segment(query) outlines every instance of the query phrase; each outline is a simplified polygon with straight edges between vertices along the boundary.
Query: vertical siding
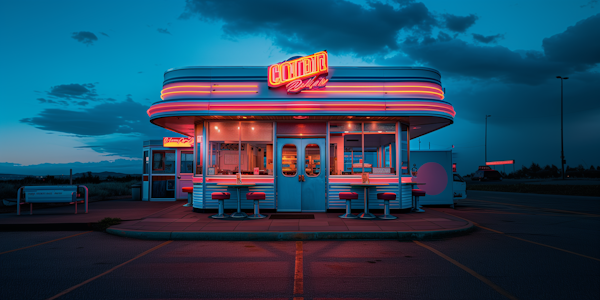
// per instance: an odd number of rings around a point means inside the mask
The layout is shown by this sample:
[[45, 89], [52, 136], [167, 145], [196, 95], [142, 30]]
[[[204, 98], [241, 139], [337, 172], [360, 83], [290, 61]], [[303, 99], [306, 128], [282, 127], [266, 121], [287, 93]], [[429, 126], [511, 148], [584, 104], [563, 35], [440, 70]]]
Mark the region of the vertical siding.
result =
[[[339, 183], [330, 183], [328, 187], [328, 209], [345, 209], [345, 200], [339, 200], [339, 192], [356, 192], [360, 198], [351, 201], [351, 209], [360, 209], [364, 208], [364, 188], [353, 187], [349, 184]], [[396, 209], [400, 208], [399, 185], [396, 183], [391, 183], [390, 185], [386, 186], [373, 187], [368, 189], [369, 193], [369, 209], [384, 209], [383, 200], [377, 199], [377, 193], [389, 192], [397, 194], [397, 200], [390, 201], [390, 209]]]
[[401, 208], [405, 209], [407, 208], [411, 208], [412, 206], [412, 185], [408, 185], [404, 184], [401, 186], [402, 192], [402, 198]]
[[201, 183], [194, 183], [193, 186], [193, 207], [196, 208], [202, 209], [204, 208], [203, 197], [203, 184]]
[[[242, 209], [253, 209], [253, 200], [246, 200], [246, 192], [265, 192], [265, 200], [259, 201], [260, 209], [275, 209], [274, 185], [270, 183], [268, 184], [263, 184], [259, 183], [256, 186], [240, 188], [241, 204]], [[204, 190], [204, 194], [203, 209], [218, 209], [218, 200], [212, 200], [211, 194], [214, 192], [229, 192], [231, 196], [230, 200], [225, 200], [225, 209], [237, 209], [237, 188], [232, 187], [220, 186], [216, 184], [206, 184], [206, 188]], [[196, 189], [194, 189], [194, 194], [196, 194]]]

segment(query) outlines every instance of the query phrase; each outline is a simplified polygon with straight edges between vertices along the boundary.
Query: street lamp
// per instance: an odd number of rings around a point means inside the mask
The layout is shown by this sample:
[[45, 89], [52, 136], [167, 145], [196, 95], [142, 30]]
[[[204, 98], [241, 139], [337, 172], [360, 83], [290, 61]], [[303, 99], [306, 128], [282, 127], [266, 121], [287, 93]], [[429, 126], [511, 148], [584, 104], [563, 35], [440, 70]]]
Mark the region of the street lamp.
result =
[[484, 149], [485, 155], [485, 162], [487, 162], [487, 118], [492, 116], [490, 115], [486, 115], [485, 124], [485, 151]]
[[569, 78], [567, 77], [556, 76], [558, 77], [555, 77], [561, 80], [561, 156], [562, 174], [562, 178], [564, 181], [565, 177], [565, 173], [564, 166], [565, 162], [564, 153], [563, 132], [563, 80], [567, 80]]

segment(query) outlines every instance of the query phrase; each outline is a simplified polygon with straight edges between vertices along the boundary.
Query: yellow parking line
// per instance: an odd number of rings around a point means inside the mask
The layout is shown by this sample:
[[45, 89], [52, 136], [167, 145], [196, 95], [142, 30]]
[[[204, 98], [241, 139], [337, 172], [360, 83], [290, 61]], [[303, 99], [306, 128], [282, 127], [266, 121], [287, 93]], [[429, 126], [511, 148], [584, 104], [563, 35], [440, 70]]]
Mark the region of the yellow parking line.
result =
[[469, 268], [461, 264], [457, 261], [451, 258], [439, 251], [433, 248], [418, 241], [412, 241], [416, 244], [425, 248], [429, 250], [448, 261], [457, 266], [478, 279], [509, 299], [517, 300], [517, 298], [508, 292], [492, 282], [488, 279]]
[[503, 232], [485, 227], [480, 225], [477, 223], [472, 221], [452, 214], [445, 212], [443, 213], [445, 213], [464, 220], [472, 222], [474, 225], [480, 228], [500, 234], [512, 238], [530, 243], [550, 248], [568, 253], [576, 255], [590, 259], [598, 261], [600, 261], [600, 259], [593, 257], [581, 254], [571, 251], [556, 247], [536, 242], [521, 238], [515, 236], [509, 235]]
[[113, 271], [129, 263], [150, 253], [172, 242], [171, 240], [160, 244], [150, 249], [145, 251], [133, 258], [110, 269], [100, 274], [80, 283], [65, 290], [56, 295], [49, 298], [46, 300], [52, 300], [62, 296], [92, 281], [112, 272]]
[[7, 251], [3, 252], [0, 252], [0, 255], [8, 253], [26, 249], [42, 245], [57, 241], [73, 237], [81, 235], [92, 232], [93, 231], [86, 231], [88, 232], [84, 232], [76, 234], [70, 236], [64, 237], [49, 241], [33, 245], [20, 248]]
[[596, 214], [592, 214], [574, 211], [563, 210], [547, 208], [530, 206], [515, 204], [504, 203], [485, 200], [468, 199], [466, 200], [475, 201], [486, 202], [491, 203], [518, 207], [531, 209], [535, 209], [542, 210], [559, 212], [563, 213], [576, 214], [591, 216], [596, 217], [600, 217], [600, 215]]
[[[303, 293], [303, 245], [302, 241], [297, 241], [296, 244], [296, 255], [295, 264], [294, 287], [294, 292], [293, 290], [294, 295], [302, 295]], [[295, 299], [299, 297], [295, 297], [294, 299]]]

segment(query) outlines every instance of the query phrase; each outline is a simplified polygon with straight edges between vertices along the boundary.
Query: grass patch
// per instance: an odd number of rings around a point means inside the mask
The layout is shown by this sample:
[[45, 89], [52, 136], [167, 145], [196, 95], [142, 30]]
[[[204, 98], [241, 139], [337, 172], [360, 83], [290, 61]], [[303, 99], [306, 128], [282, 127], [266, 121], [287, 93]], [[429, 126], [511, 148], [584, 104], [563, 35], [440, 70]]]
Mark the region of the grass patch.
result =
[[600, 196], [600, 185], [563, 185], [521, 184], [493, 185], [479, 184], [477, 185], [468, 185], [467, 190], [491, 191], [500, 192], [528, 193], [562, 195], [585, 196]]
[[122, 224], [121, 223], [122, 220], [119, 218], [111, 218], [107, 217], [103, 219], [94, 224], [94, 229], [100, 231], [106, 231], [106, 229], [110, 227], [110, 226]]

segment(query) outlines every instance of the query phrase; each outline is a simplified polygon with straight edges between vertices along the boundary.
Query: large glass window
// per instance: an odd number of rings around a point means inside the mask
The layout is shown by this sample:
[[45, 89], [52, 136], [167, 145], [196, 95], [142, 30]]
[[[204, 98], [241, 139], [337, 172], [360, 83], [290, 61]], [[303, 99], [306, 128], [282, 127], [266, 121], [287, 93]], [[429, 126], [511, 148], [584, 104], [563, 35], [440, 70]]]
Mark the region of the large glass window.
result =
[[330, 125], [330, 175], [351, 175], [365, 173], [385, 175], [396, 175], [396, 123], [384, 123], [374, 122], [370, 123], [350, 122], [332, 122]]
[[175, 166], [176, 158], [174, 150], [153, 150], [152, 153], [152, 174], [175, 174]]
[[203, 125], [201, 122], [200, 124], [196, 124], [195, 131], [195, 151], [196, 155], [195, 160], [195, 174], [200, 175], [202, 174], [203, 170], [203, 150], [202, 146], [203, 134]]
[[409, 135], [408, 126], [407, 126], [403, 124], [401, 125], [400, 136], [400, 153], [401, 167], [400, 165], [402, 175], [406, 175], [410, 174], [409, 157], [408, 147]]
[[149, 160], [148, 151], [144, 151], [143, 156], [143, 174], [148, 174], [148, 166]]
[[209, 122], [209, 132], [208, 175], [233, 175], [239, 173], [243, 175], [273, 175], [273, 124], [269, 122]]

